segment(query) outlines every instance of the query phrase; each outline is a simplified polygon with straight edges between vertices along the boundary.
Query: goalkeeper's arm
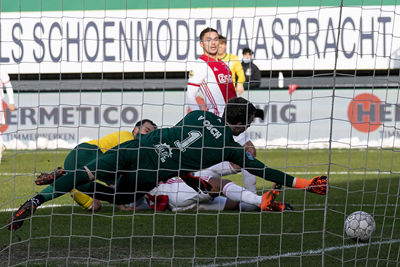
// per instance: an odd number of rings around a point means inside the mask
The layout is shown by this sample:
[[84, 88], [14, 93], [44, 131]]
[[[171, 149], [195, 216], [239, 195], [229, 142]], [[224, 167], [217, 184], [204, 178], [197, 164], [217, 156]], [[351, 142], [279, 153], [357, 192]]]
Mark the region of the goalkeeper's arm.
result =
[[225, 160], [230, 161], [236, 164], [245, 169], [249, 172], [264, 179], [283, 185], [291, 187], [300, 188], [306, 188], [310, 192], [323, 195], [325, 194], [328, 188], [327, 183], [327, 176], [318, 176], [308, 180], [306, 179], [299, 178], [278, 170], [270, 168], [255, 158], [248, 152], [242, 147], [237, 143], [227, 149], [226, 147], [225, 153], [226, 157]]

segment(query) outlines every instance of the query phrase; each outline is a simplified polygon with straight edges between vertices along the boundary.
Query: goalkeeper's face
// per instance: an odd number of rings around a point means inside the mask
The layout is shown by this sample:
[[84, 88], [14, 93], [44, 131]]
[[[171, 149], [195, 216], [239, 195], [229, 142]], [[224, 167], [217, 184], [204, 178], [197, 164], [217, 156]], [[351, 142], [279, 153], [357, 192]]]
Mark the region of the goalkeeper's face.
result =
[[140, 134], [146, 134], [150, 133], [150, 132], [155, 130], [155, 128], [151, 123], [147, 122], [145, 122], [139, 127], [135, 127], [134, 131], [133, 129], [133, 134], [135, 137], [136, 139], [136, 135], [139, 133]]
[[219, 37], [217, 33], [215, 32], [207, 32], [204, 36], [200, 43], [200, 44], [203, 49], [204, 53], [212, 57], [218, 56], [217, 55], [219, 46]]
[[234, 136], [238, 136], [239, 135], [245, 131], [249, 128], [255, 117], [254, 115], [251, 115], [247, 122], [245, 123], [239, 123], [234, 125], [228, 124], [232, 131], [232, 133]]

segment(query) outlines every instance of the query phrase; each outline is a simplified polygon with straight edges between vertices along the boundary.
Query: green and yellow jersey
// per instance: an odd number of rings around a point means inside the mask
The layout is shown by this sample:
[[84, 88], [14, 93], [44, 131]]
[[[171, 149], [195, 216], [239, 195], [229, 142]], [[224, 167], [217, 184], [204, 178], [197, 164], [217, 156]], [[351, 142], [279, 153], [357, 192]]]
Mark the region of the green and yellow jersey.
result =
[[135, 139], [132, 133], [133, 132], [125, 131], [117, 131], [119, 132], [114, 132], [103, 137], [99, 139], [92, 140], [87, 142], [86, 143], [97, 146], [97, 147], [101, 149], [102, 153], [104, 153], [116, 146], [127, 141]]

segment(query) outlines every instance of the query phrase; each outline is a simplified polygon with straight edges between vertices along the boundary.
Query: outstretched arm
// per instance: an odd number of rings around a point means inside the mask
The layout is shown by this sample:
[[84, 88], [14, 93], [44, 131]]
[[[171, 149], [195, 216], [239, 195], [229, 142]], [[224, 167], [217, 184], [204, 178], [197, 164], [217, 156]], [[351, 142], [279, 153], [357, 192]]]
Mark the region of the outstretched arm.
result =
[[281, 171], [274, 169], [270, 168], [252, 156], [246, 151], [238, 144], [227, 148], [225, 154], [227, 158], [226, 159], [240, 166], [248, 171], [253, 174], [267, 180], [283, 185], [291, 187], [300, 188], [307, 188], [308, 191], [322, 195], [326, 194], [327, 186], [327, 176], [319, 176], [309, 180], [295, 177], [291, 175]]

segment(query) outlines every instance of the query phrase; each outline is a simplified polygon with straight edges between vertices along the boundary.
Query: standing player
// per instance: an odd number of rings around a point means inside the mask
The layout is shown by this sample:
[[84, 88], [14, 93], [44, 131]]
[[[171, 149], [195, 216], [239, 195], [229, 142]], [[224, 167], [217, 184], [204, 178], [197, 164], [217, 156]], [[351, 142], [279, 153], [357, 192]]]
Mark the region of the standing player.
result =
[[199, 110], [200, 108], [196, 100], [196, 98], [200, 90], [204, 98], [205, 104], [208, 111], [213, 113], [218, 116], [222, 116], [227, 101], [237, 95], [232, 80], [232, 74], [228, 66], [217, 57], [219, 42], [219, 36], [216, 30], [211, 28], [205, 28], [200, 34], [200, 45], [203, 50], [203, 54], [197, 61], [193, 63], [189, 76], [186, 95], [186, 102], [191, 110]]
[[232, 73], [232, 79], [237, 92], [240, 96], [244, 91], [244, 83], [246, 79], [245, 74], [238, 56], [228, 53], [226, 53], [226, 44], [227, 40], [225, 36], [219, 35], [219, 39], [218, 58], [225, 62], [230, 68], [230, 69]]
[[[14, 99], [14, 95], [13, 88], [11, 84], [9, 75], [5, 68], [4, 67], [0, 67], [0, 87], [1, 85], [0, 94], [0, 128], [2, 128], [2, 126], [6, 124], [6, 120], [5, 115], [6, 111], [4, 108], [3, 102], [4, 98], [4, 87], [6, 90], [7, 94], [9, 103], [8, 108], [11, 113], [15, 110]], [[3, 142], [2, 132], [0, 130], [0, 163], [1, 165], [2, 154], [5, 149]]]
[[[231, 70], [221, 59], [218, 59], [218, 54], [222, 52], [222, 57], [229, 60], [231, 55], [225, 53], [226, 47], [226, 38], [218, 34], [217, 30], [210, 28], [205, 28], [200, 35], [200, 45], [203, 49], [203, 55], [193, 64], [187, 86], [186, 101], [191, 111], [203, 108], [196, 102], [196, 97], [200, 90], [204, 98], [207, 110], [218, 116], [221, 116], [228, 100], [236, 96]], [[222, 162], [209, 169], [217, 176], [221, 175], [223, 176], [237, 173], [241, 168], [228, 162]], [[238, 136], [234, 137], [235, 141], [246, 148], [254, 158], [256, 155], [256, 150], [253, 144], [247, 136], [245, 132]], [[241, 169], [243, 179], [247, 189], [256, 193], [256, 177], [244, 169]], [[264, 114], [262, 110], [257, 110], [255, 116], [264, 119]], [[241, 71], [244, 72], [239, 61], [238, 61]], [[222, 51], [219, 47], [224, 44]], [[246, 79], [243, 73], [243, 81]]]
[[[132, 193], [138, 199], [158, 185], [158, 181], [166, 181], [171, 177], [179, 176], [190, 186], [198, 191], [208, 191], [214, 186], [206, 181], [192, 175], [192, 172], [202, 170], [222, 161], [230, 161], [246, 169], [255, 175], [282, 185], [303, 189], [318, 194], [326, 194], [327, 176], [319, 176], [310, 180], [298, 178], [277, 170], [268, 167], [253, 157], [241, 146], [233, 140], [233, 135], [237, 136], [248, 128], [255, 117], [256, 109], [252, 104], [243, 98], [233, 98], [229, 102], [224, 111], [223, 119], [207, 111], [194, 111], [185, 116], [180, 122], [173, 127], [156, 130], [135, 140], [127, 141], [86, 164], [81, 168], [77, 168], [75, 173], [68, 173], [57, 179], [51, 186], [51, 193], [41, 193], [27, 201], [12, 215], [8, 222], [8, 230], [16, 230], [21, 227], [25, 219], [33, 214], [40, 205], [71, 190], [76, 186], [80, 186], [96, 179], [114, 181], [120, 174], [124, 174], [116, 190], [123, 193]], [[227, 195], [231, 192], [241, 191], [240, 186], [228, 182], [222, 189]], [[270, 207], [271, 201], [267, 191], [262, 197], [261, 207]]]
[[[59, 168], [50, 173], [43, 173], [37, 177], [35, 183], [38, 185], [48, 185], [53, 183], [55, 178], [56, 179], [60, 177], [67, 172], [73, 173], [76, 169], [82, 168], [87, 163], [122, 143], [137, 138], [138, 134], [147, 134], [153, 130], [157, 129], [157, 125], [152, 121], [148, 119], [145, 119], [137, 122], [132, 132], [126, 131], [116, 131], [101, 138], [82, 143], [75, 147], [67, 156], [64, 162], [64, 168]], [[82, 206], [84, 209], [96, 211], [101, 208], [101, 204], [99, 200], [93, 198], [84, 192], [89, 192], [92, 196], [95, 191], [104, 200], [111, 202], [113, 199], [114, 189], [99, 183], [92, 182], [79, 186], [75, 189], [71, 190], [71, 195], [78, 204]], [[51, 187], [48, 187], [40, 193], [51, 193]], [[112, 184], [116, 184], [119, 180], [109, 182]]]

